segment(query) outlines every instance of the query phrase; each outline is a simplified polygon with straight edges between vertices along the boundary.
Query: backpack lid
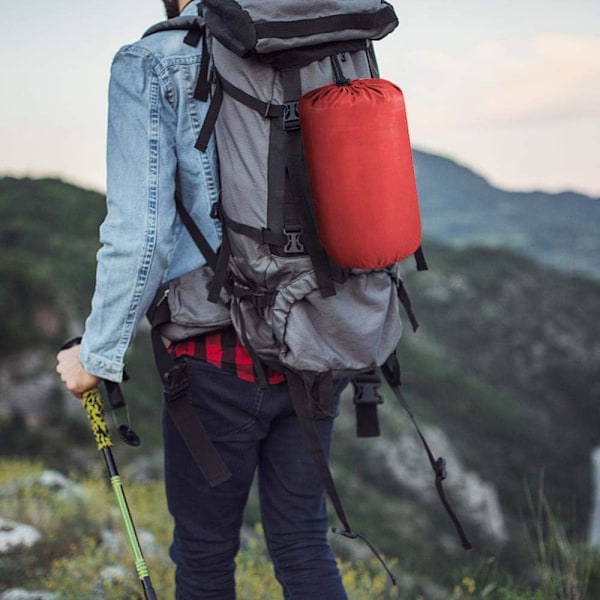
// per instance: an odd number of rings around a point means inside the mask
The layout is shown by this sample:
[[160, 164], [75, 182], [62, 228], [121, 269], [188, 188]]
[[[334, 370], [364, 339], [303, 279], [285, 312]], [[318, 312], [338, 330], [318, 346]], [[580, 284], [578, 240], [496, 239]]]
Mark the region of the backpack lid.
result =
[[396, 28], [398, 21], [392, 6], [383, 0], [331, 0], [327, 2], [292, 0], [204, 0], [204, 16], [210, 32], [228, 49], [243, 58], [256, 54], [266, 54], [294, 48], [351, 40], [370, 40], [381, 39]]

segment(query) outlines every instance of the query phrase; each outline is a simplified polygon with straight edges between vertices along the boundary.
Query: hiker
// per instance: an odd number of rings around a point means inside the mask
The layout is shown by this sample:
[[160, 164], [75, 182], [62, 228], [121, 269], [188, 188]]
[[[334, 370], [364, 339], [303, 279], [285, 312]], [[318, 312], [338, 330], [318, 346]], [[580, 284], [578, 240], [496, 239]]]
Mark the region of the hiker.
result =
[[[170, 554], [176, 566], [176, 599], [235, 599], [234, 560], [240, 544], [243, 513], [255, 472], [257, 473], [263, 527], [274, 570], [287, 598], [339, 600], [346, 597], [337, 564], [326, 538], [328, 523], [324, 488], [291, 403], [284, 375], [273, 368], [266, 369], [267, 386], [260, 385], [252, 360], [231, 326], [173, 343], [172, 354], [187, 376], [186, 396], [231, 476], [215, 486], [202, 475], [167, 407], [163, 412], [166, 494], [175, 525]], [[221, 225], [210, 213], [219, 196], [214, 140], [203, 153], [193, 148], [209, 104], [192, 98], [204, 46], [181, 43], [186, 32], [174, 30], [157, 33], [121, 49], [114, 59], [110, 79], [107, 160], [107, 214], [100, 231], [96, 286], [81, 345], [59, 352], [57, 370], [68, 390], [78, 397], [102, 380], [122, 381], [125, 352], [160, 285], [202, 267], [205, 261], [182, 222], [174, 202], [175, 192], [214, 251], [220, 245]], [[198, 15], [199, 0], [163, 0], [168, 17]], [[315, 422], [322, 447], [329, 451], [336, 405], [327, 416]], [[339, 384], [335, 393], [335, 403], [339, 402]]]

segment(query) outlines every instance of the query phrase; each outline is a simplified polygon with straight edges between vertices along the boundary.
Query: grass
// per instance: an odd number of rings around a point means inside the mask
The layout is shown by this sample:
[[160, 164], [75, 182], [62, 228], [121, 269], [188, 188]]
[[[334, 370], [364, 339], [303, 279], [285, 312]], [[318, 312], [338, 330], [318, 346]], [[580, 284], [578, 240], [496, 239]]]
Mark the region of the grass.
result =
[[[32, 525], [42, 532], [43, 540], [31, 551], [20, 550], [4, 556], [0, 567], [0, 591], [27, 583], [28, 588], [58, 592], [61, 600], [80, 600], [84, 598], [109, 598], [113, 600], [141, 600], [142, 593], [124, 533], [118, 508], [111, 489], [100, 472], [72, 479], [73, 483], [61, 489], [51, 489], [34, 483], [45, 467], [39, 462], [0, 460], [0, 516]], [[404, 571], [399, 559], [385, 558], [397, 578], [398, 586], [394, 587], [376, 559], [339, 561], [344, 583], [351, 600], [385, 600], [399, 598], [414, 600], [592, 600], [590, 584], [600, 571], [598, 556], [588, 549], [568, 539], [563, 527], [540, 490], [537, 497], [529, 496], [530, 509], [535, 511], [535, 528], [530, 532], [531, 548], [535, 570], [531, 582], [510, 582], [489, 559], [471, 573], [456, 573], [454, 586], [448, 590]], [[160, 599], [174, 598], [174, 568], [168, 556], [172, 524], [165, 502], [162, 482], [125, 484], [128, 500], [155, 589]], [[273, 573], [259, 524], [247, 536], [237, 559], [237, 584], [239, 600], [281, 598], [281, 591]]]
[[527, 500], [530, 511], [534, 514], [532, 530], [530, 534], [530, 541], [536, 561], [544, 598], [559, 598], [563, 600], [584, 600], [589, 597], [588, 590], [593, 573], [598, 567], [598, 558], [594, 552], [582, 543], [574, 542], [569, 538], [561, 521], [550, 505], [544, 493], [543, 480], [539, 485], [535, 496], [528, 490]]

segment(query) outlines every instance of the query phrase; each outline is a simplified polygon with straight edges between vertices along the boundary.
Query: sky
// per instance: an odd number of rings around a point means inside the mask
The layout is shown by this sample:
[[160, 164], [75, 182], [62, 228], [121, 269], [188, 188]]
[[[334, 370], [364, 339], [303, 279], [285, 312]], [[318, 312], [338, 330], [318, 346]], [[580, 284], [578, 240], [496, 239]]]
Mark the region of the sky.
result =
[[[413, 147], [446, 156], [476, 171], [496, 186], [511, 190], [539, 189], [554, 192], [570, 189], [600, 198], [600, 0], [453, 0], [392, 0], [400, 21], [397, 30], [375, 45], [382, 75], [403, 89]], [[119, 47], [138, 38], [148, 26], [164, 17], [160, 0], [68, 0], [8, 2], [4, 0], [0, 27], [1, 105], [0, 116], [0, 175], [57, 176], [88, 188], [105, 191], [105, 139], [108, 83], [111, 59]]]

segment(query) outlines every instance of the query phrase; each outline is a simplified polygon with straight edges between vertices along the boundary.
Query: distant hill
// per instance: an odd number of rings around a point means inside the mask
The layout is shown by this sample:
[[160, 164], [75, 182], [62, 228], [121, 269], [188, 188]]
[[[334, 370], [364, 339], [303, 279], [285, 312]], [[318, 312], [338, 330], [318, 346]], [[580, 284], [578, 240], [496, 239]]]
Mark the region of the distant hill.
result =
[[588, 274], [600, 279], [600, 199], [571, 192], [552, 194], [539, 191], [529, 192], [509, 192], [492, 186], [480, 175], [450, 159], [415, 150], [414, 159], [422, 212], [424, 237], [456, 246], [475, 244], [514, 250], [534, 258], [544, 264], [566, 272]]
[[70, 320], [87, 312], [93, 288], [95, 268], [95, 254], [99, 247], [97, 230], [105, 211], [105, 203], [103, 195], [54, 179], [7, 178], [0, 178], [0, 247], [2, 255], [0, 262], [0, 359], [34, 344], [57, 343], [67, 327]]

